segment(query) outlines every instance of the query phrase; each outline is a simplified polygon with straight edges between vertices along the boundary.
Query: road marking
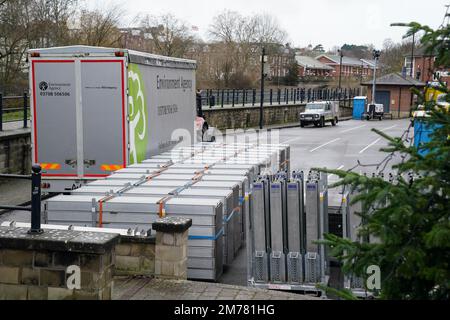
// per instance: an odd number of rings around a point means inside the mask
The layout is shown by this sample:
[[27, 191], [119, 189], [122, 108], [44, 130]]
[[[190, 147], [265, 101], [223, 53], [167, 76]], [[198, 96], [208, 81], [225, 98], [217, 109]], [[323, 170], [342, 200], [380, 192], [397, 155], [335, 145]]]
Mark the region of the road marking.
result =
[[334, 139], [317, 147], [310, 150], [310, 152], [313, 152], [325, 146], [341, 139], [342, 138], [337, 138], [335, 139]]
[[344, 130], [339, 133], [342, 133], [348, 132], [350, 131], [361, 128], [366, 126], [366, 124], [356, 127]]
[[375, 144], [382, 139], [380, 138], [378, 138], [378, 139], [371, 143], [361, 150], [359, 151], [360, 155], [362, 153]]
[[393, 125], [393, 126], [386, 128], [385, 128], [379, 131], [383, 131], [381, 132], [388, 130], [392, 128], [397, 127], [397, 125]]

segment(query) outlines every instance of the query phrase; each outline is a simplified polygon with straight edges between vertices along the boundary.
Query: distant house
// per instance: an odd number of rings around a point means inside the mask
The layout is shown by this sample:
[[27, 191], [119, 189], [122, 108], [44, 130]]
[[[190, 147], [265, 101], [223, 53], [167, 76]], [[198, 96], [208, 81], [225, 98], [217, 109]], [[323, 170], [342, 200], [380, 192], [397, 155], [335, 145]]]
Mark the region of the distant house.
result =
[[450, 89], [450, 69], [441, 67], [435, 65], [435, 55], [431, 53], [427, 53], [424, 47], [419, 47], [414, 53], [412, 61], [412, 74], [411, 71], [411, 54], [406, 54], [404, 57], [404, 72], [410, 76], [425, 83], [430, 82], [436, 81], [439, 79], [446, 83], [448, 88]]
[[[362, 59], [354, 58], [343, 56], [342, 61], [342, 77], [353, 77], [362, 79], [363, 78], [371, 77], [373, 74], [373, 68], [376, 61], [366, 59]], [[333, 68], [332, 76], [339, 77], [341, 64], [340, 63], [340, 55], [335, 55], [323, 54], [316, 57], [316, 61], [317, 60], [326, 65]]]
[[[384, 112], [391, 112], [393, 116], [398, 118], [407, 117], [410, 115], [410, 111], [416, 98], [414, 94], [411, 92], [410, 88], [414, 87], [422, 90], [426, 84], [419, 80], [413, 78], [409, 76], [403, 75], [400, 73], [392, 73], [380, 77], [376, 79], [376, 85], [375, 102], [384, 104]], [[372, 87], [373, 81], [362, 82], [362, 86], [367, 86], [368, 97], [367, 101], [370, 103], [372, 100]]]
[[307, 56], [298, 55], [294, 57], [296, 61], [299, 66], [299, 76], [302, 77], [314, 76], [321, 77], [328, 77], [332, 76], [333, 68], [311, 57]]

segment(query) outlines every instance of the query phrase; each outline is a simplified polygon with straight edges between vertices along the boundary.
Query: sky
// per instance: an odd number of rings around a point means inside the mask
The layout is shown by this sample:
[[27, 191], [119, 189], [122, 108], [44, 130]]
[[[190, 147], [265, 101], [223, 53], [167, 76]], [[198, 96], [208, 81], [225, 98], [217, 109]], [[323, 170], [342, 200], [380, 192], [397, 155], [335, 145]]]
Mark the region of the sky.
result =
[[127, 12], [121, 22], [123, 26], [131, 27], [136, 25], [131, 21], [138, 15], [158, 15], [166, 13], [170, 13], [182, 20], [188, 25], [197, 27], [199, 31], [192, 31], [204, 40], [208, 40], [208, 29], [215, 15], [226, 9], [238, 12], [245, 16], [261, 13], [267, 13], [273, 15], [278, 21], [281, 26], [289, 35], [288, 42], [297, 47], [304, 47], [310, 44], [314, 45], [321, 44], [327, 49], [331, 49], [335, 46], [341, 46], [346, 43], [359, 45], [372, 44], [380, 50], [385, 39], [390, 39], [396, 42], [400, 42], [407, 28], [399, 27], [390, 27], [390, 23], [416, 21], [434, 28], [438, 27], [441, 23], [445, 12], [445, 5], [450, 5], [450, 0], [229, 0], [225, 1], [211, 0], [84, 0], [89, 8], [107, 8], [111, 6], [119, 6]]

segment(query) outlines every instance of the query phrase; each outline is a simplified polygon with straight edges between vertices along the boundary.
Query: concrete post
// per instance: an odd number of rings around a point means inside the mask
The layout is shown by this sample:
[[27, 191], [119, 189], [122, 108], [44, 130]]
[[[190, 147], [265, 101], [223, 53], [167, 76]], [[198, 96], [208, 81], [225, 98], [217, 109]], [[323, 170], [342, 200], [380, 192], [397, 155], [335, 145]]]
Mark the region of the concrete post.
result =
[[192, 225], [192, 219], [181, 218], [177, 217], [164, 217], [166, 218], [159, 219], [152, 224], [152, 229], [156, 231], [155, 258], [155, 278], [176, 279], [187, 279], [187, 256], [188, 230]]

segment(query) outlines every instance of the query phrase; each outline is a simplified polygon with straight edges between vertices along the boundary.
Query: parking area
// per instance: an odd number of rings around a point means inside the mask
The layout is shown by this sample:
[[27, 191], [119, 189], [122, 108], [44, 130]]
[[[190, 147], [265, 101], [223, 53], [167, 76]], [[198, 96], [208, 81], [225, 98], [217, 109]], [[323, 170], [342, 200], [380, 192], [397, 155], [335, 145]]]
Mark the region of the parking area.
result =
[[[409, 119], [372, 121], [351, 120], [339, 122], [335, 127], [328, 124], [323, 128], [311, 126], [302, 128], [298, 127], [280, 130], [280, 142], [289, 144], [291, 147], [291, 169], [296, 170], [308, 170], [312, 167], [326, 167], [332, 169], [340, 169], [347, 170], [354, 167], [359, 160], [362, 164], [376, 164], [383, 160], [387, 154], [379, 151], [381, 147], [388, 146], [386, 140], [370, 130], [373, 128], [380, 130], [389, 135], [396, 137], [402, 135], [408, 127], [410, 122]], [[373, 172], [373, 168], [359, 167], [355, 169], [358, 172]], [[393, 163], [397, 162], [401, 159], [397, 157], [390, 162], [389, 169]]]

